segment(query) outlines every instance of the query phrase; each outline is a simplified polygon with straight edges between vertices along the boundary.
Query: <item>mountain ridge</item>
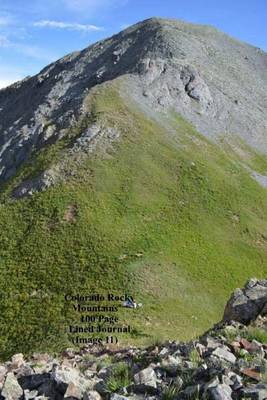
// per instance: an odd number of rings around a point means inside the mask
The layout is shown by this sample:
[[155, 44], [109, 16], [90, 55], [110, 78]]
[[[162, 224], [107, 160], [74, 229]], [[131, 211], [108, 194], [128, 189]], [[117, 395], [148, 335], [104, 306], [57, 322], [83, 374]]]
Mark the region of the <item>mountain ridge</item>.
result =
[[[240, 43], [213, 29], [212, 34], [205, 35], [205, 27], [197, 26], [172, 20], [152, 18], [135, 25], [105, 40], [99, 42], [79, 52], [73, 53], [51, 64], [35, 76], [5, 89], [0, 92], [1, 128], [0, 180], [5, 181], [15, 174], [17, 169], [35, 151], [63, 137], [67, 127], [75, 125], [79, 116], [83, 113], [82, 105], [88, 91], [96, 85], [124, 76], [132, 75], [140, 87], [137, 101], [146, 102], [148, 106], [161, 112], [168, 108], [173, 107], [205, 134], [212, 138], [222, 135], [241, 136], [249, 144], [263, 151], [267, 151], [266, 132], [266, 122], [263, 113], [266, 104], [266, 73], [267, 55], [253, 47]], [[222, 48], [225, 54], [221, 53]]]

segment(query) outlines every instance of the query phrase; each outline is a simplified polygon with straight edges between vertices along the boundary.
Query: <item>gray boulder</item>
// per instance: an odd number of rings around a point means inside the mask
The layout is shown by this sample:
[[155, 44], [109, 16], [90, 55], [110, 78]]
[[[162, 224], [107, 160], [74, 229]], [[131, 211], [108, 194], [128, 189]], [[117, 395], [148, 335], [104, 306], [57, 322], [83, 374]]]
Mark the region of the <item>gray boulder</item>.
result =
[[157, 391], [157, 377], [155, 372], [153, 368], [149, 367], [145, 369], [134, 375], [134, 379], [135, 385], [133, 385], [133, 391], [136, 393], [146, 393], [155, 394]]
[[157, 387], [157, 383], [156, 379], [157, 379], [155, 371], [150, 367], [147, 368], [134, 375], [134, 380], [135, 384], [144, 384], [144, 385], [156, 388]]
[[216, 386], [211, 388], [210, 391], [210, 396], [211, 400], [232, 400], [232, 390], [228, 385], [224, 384], [220, 384]]
[[227, 347], [223, 346], [225, 347], [219, 347], [215, 349], [212, 353], [212, 355], [213, 355], [224, 361], [226, 361], [233, 364], [236, 362], [236, 358], [234, 354], [229, 351]]
[[240, 322], [245, 324], [249, 324], [252, 321], [256, 320], [259, 315], [263, 315], [267, 314], [267, 279], [263, 280], [252, 279], [248, 281], [243, 289], [238, 289], [233, 293], [228, 302], [225, 308], [223, 319], [224, 321], [228, 321], [232, 320]]
[[179, 360], [179, 358], [169, 355], [164, 359], [163, 360], [161, 364], [162, 368], [170, 374], [172, 375], [175, 374], [181, 365], [181, 360]]
[[80, 373], [78, 369], [69, 367], [61, 367], [56, 368], [52, 375], [52, 377], [58, 385], [60, 391], [65, 392], [65, 397], [70, 397], [81, 398], [88, 388], [88, 382]]
[[6, 400], [16, 400], [20, 399], [23, 395], [23, 391], [17, 380], [15, 376], [12, 372], [11, 372], [7, 374], [6, 379], [4, 383], [3, 388], [1, 394]]

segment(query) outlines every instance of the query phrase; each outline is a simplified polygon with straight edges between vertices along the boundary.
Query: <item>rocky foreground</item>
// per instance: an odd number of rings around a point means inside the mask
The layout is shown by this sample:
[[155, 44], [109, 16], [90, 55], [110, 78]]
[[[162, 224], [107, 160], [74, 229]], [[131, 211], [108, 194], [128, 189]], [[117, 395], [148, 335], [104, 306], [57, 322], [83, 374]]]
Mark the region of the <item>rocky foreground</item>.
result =
[[0, 399], [16, 400], [47, 399], [73, 399], [94, 400], [109, 399], [113, 400], [142, 399], [146, 398], [170, 400], [175, 399], [202, 399], [225, 400], [246, 398], [260, 400], [267, 399], [267, 280], [259, 280], [251, 279], [243, 289], [237, 289], [228, 302], [225, 311], [223, 321], [198, 339], [188, 343], [170, 342], [152, 345], [144, 350], [132, 347], [123, 349], [117, 348], [86, 347], [80, 350], [68, 349], [56, 358], [47, 354], [34, 354], [27, 361], [22, 354], [13, 355], [12, 360], [0, 365]]

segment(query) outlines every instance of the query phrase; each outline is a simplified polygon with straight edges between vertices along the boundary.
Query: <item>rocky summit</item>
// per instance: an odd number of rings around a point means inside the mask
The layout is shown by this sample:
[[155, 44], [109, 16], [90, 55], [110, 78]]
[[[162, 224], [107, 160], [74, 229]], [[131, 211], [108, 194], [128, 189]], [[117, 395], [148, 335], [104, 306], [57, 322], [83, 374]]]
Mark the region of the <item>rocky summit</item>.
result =
[[[0, 181], [4, 182], [15, 175], [20, 166], [33, 154], [65, 137], [68, 133], [88, 111], [85, 101], [92, 88], [106, 82], [121, 78], [125, 80], [124, 92], [150, 114], [173, 108], [191, 122], [205, 135], [218, 141], [226, 137], [230, 142], [233, 138], [240, 138], [261, 151], [267, 152], [266, 97], [267, 67], [267, 55], [259, 49], [237, 41], [211, 27], [194, 25], [178, 21], [152, 18], [131, 27], [109, 39], [97, 43], [82, 51], [73, 53], [46, 67], [37, 75], [26, 79], [0, 91]], [[76, 151], [82, 144], [89, 147], [89, 143], [96, 140], [103, 141], [103, 136], [112, 139], [117, 132], [105, 132], [98, 125], [89, 130], [84, 129], [83, 135], [71, 145]], [[22, 193], [31, 192], [33, 185], [36, 191], [51, 185], [59, 172], [42, 174], [32, 186], [27, 182]]]
[[[14, 355], [10, 361], [0, 365], [0, 399], [15, 400], [45, 399], [58, 400], [62, 399], [93, 400], [109, 399], [114, 400], [140, 400], [144, 399], [181, 400], [191, 399], [220, 400], [237, 400], [242, 399], [263, 400], [267, 398], [267, 320], [264, 308], [258, 313], [253, 315], [253, 321], [246, 325], [236, 321], [224, 320], [199, 338], [187, 343], [172, 341], [161, 343], [155, 343], [146, 348], [126, 347], [125, 348], [93, 346], [77, 350], [69, 348], [56, 357], [45, 353], [34, 353], [28, 360], [21, 354]], [[254, 288], [253, 304], [264, 303], [266, 312], [267, 299], [261, 288], [267, 288], [267, 281], [250, 280], [244, 289], [245, 291]], [[243, 301], [242, 315], [251, 317], [251, 304], [247, 301], [246, 306]], [[228, 317], [229, 303], [226, 308]]]

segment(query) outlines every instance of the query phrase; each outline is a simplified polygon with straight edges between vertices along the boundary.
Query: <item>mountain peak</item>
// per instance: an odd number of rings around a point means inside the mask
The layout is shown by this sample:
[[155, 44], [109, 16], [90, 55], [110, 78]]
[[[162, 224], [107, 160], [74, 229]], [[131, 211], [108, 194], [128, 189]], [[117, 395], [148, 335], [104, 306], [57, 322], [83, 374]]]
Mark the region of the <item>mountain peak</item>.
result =
[[[18, 168], [33, 152], [64, 136], [66, 129], [78, 119], [83, 110], [84, 100], [93, 87], [122, 77], [126, 80], [132, 76], [135, 81], [127, 84], [134, 100], [155, 110], [162, 111], [173, 108], [191, 122], [203, 133], [214, 139], [220, 134], [240, 136], [248, 143], [267, 152], [266, 123], [263, 110], [266, 109], [266, 72], [267, 58], [266, 54], [253, 47], [232, 39], [213, 28], [175, 20], [153, 17], [130, 27], [108, 39], [98, 42], [82, 51], [73, 53], [44, 68], [38, 75], [15, 84], [10, 87], [0, 91], [0, 105], [1, 131], [0, 144], [2, 148], [0, 156], [0, 180], [5, 181], [15, 174]], [[53, 128], [49, 128], [49, 135], [46, 131], [48, 122]], [[15, 160], [10, 155], [10, 151], [16, 154]]]

